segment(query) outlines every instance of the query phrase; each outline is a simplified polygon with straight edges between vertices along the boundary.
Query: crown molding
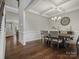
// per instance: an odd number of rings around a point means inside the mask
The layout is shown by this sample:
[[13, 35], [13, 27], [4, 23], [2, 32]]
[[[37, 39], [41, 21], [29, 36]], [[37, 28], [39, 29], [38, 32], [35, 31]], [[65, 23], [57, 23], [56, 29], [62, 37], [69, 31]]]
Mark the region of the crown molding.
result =
[[5, 5], [6, 12], [7, 11], [9, 11], [14, 13], [18, 13], [18, 9], [16, 8], [10, 7], [12, 6]]

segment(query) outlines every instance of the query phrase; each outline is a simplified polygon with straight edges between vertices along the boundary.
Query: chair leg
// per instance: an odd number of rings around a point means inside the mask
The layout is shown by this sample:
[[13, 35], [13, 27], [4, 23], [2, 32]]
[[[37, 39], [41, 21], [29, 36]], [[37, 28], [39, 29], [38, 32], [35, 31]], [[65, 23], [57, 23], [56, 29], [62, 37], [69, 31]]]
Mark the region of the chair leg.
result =
[[57, 47], [59, 50], [59, 41], [58, 39]]
[[41, 37], [41, 42], [42, 44], [42, 40], [43, 40]]
[[48, 46], [51, 47], [51, 42], [52, 41], [48, 40]]
[[45, 43], [44, 40], [46, 39], [42, 38], [41, 39], [41, 43]]
[[44, 45], [46, 42], [45, 37], [44, 39]]
[[50, 42], [50, 47], [52, 47], [52, 42]]
[[50, 47], [52, 47], [52, 40], [51, 38]]
[[57, 47], [59, 50], [59, 44], [58, 42]]
[[78, 47], [77, 48], [77, 57], [79, 53]]
[[48, 43], [45, 37], [44, 39], [44, 44], [47, 44]]

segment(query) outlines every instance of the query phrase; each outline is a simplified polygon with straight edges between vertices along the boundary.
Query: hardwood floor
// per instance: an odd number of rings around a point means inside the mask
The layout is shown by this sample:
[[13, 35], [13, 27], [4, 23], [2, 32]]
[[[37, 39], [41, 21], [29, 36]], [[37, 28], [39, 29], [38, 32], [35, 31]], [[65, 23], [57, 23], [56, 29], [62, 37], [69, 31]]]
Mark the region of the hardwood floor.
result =
[[45, 45], [41, 44], [41, 42], [39, 41], [28, 42], [25, 46], [22, 46], [18, 41], [17, 44], [14, 44], [12, 40], [13, 40], [13, 37], [10, 37], [5, 40], [7, 40], [6, 47], [6, 59], [79, 59], [79, 56], [72, 55], [68, 54], [66, 54], [66, 50], [64, 49], [60, 49], [60, 50], [56, 48], [52, 48], [48, 47]]

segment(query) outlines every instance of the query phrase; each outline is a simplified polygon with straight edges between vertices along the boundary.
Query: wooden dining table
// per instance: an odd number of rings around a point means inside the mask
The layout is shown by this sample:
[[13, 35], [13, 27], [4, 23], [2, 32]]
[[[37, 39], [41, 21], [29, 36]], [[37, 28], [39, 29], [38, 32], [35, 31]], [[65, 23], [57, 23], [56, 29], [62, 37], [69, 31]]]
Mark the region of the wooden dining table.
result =
[[73, 40], [73, 35], [71, 34], [59, 34], [59, 39], [62, 40], [63, 47], [65, 47], [66, 43], [66, 41]]
[[69, 40], [67, 39], [72, 40], [73, 40], [74, 35], [72, 34], [61, 34], [60, 32], [59, 37], [61, 39]]

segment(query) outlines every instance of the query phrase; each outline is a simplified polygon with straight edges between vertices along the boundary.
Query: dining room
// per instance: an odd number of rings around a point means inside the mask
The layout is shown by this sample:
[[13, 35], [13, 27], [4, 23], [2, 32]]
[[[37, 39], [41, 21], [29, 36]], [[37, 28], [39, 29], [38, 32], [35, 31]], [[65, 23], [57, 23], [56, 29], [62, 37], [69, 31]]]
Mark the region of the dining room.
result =
[[[14, 38], [12, 37], [10, 37], [6, 39], [6, 59], [79, 59], [79, 0], [26, 0], [28, 1], [23, 0], [19, 0], [15, 1], [17, 6], [17, 2], [18, 1], [18, 8], [19, 6], [18, 11], [20, 12], [13, 13], [16, 12], [11, 10], [13, 7], [13, 10], [17, 10], [17, 9], [12, 1], [8, 0], [6, 0], [6, 6], [9, 6], [5, 8], [7, 9], [6, 10], [12, 14], [17, 15], [17, 16], [19, 15], [18, 31], [19, 32], [18, 35], [19, 37], [17, 42], [14, 46], [12, 39]], [[13, 19], [14, 17], [10, 15], [8, 15], [12, 17], [10, 19], [12, 18]], [[10, 10], [8, 9], [9, 7], [10, 9]], [[17, 18], [16, 16], [15, 21], [16, 19], [17, 21], [16, 17]], [[13, 21], [15, 20], [13, 20], [11, 20]]]
[[79, 54], [79, 30], [78, 21], [79, 23], [78, 16], [79, 10], [74, 10], [76, 11], [61, 13], [63, 14], [56, 15], [52, 17], [51, 18], [49, 21], [49, 22], [51, 29], [47, 30], [42, 30], [41, 33], [41, 38], [42, 40], [41, 41], [42, 43], [47, 45], [48, 47], [52, 47], [58, 50], [58, 53], [61, 49], [63, 51], [64, 48], [64, 53], [67, 55], [74, 56], [78, 56]]

